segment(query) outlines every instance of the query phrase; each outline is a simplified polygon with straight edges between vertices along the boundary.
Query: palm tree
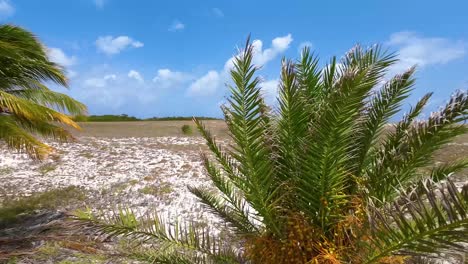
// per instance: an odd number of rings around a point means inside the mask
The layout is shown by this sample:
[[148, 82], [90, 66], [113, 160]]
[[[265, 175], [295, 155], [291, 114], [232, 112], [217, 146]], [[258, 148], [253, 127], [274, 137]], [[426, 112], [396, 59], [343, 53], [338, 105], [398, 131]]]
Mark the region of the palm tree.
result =
[[63, 70], [60, 66], [50, 61], [47, 55], [45, 46], [31, 33], [19, 27], [10, 25], [0, 25], [0, 137], [10, 148], [26, 152], [31, 157], [35, 159], [42, 159], [51, 151], [50, 147], [34, 136], [49, 137], [64, 141], [72, 139], [71, 135], [61, 124], [77, 129], [80, 127], [66, 114], [76, 115], [86, 113], [86, 106], [64, 94], [50, 90], [43, 82], [52, 82], [66, 87], [68, 83]]
[[217, 191], [202, 187], [189, 188], [211, 212], [224, 220], [230, 233], [230, 238], [215, 237], [206, 229], [199, 229], [189, 223], [169, 224], [156, 215], [138, 221], [130, 209], [120, 210], [102, 218], [88, 214], [81, 214], [77, 217], [96, 230], [112, 236], [128, 236], [144, 242], [154, 241], [155, 248], [138, 255], [156, 263], [403, 263], [408, 256], [435, 256], [439, 253], [466, 252], [468, 239], [468, 197], [449, 179], [450, 175], [468, 166], [466, 159], [433, 165], [434, 152], [456, 136], [467, 132], [467, 127], [460, 123], [468, 118], [468, 97], [466, 92], [456, 92], [445, 106], [424, 121], [417, 119], [432, 94], [427, 94], [397, 123], [389, 125], [389, 121], [398, 112], [404, 99], [408, 97], [414, 84], [414, 67], [382, 83], [390, 67], [397, 62], [395, 54], [385, 52], [378, 45], [365, 50], [357, 45], [339, 61], [335, 57], [321, 70], [318, 59], [306, 48], [297, 62], [283, 59], [277, 109], [272, 110], [264, 104], [256, 67], [252, 65], [253, 47], [248, 41], [245, 49], [241, 50], [231, 71], [232, 83], [228, 105], [222, 108], [232, 141], [230, 146], [222, 147], [199, 120], [194, 120], [213, 155], [201, 155], [206, 171]]

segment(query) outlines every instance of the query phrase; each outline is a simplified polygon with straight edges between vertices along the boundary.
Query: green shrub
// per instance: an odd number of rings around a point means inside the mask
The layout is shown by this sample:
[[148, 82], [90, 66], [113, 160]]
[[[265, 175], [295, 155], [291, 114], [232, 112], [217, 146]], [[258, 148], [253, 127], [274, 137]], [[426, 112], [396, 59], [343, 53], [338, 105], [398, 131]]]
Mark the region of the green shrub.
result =
[[73, 121], [78, 122], [87, 122], [88, 120], [88, 116], [84, 115], [77, 115], [73, 117]]
[[192, 129], [193, 128], [189, 125], [186, 124], [182, 126], [181, 129], [182, 133], [185, 135], [191, 135], [193, 133]]

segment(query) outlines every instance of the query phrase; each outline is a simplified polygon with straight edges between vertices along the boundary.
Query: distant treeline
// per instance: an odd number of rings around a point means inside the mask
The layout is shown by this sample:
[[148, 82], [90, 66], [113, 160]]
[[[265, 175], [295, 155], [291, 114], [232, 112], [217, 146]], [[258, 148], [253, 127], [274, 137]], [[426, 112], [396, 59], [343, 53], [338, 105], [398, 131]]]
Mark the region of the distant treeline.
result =
[[[77, 122], [106, 122], [129, 121], [181, 121], [192, 120], [193, 117], [184, 117], [180, 116], [168, 117], [155, 117], [143, 119], [138, 118], [133, 116], [129, 116], [125, 114], [119, 115], [98, 115], [80, 116], [76, 116], [72, 119]], [[194, 118], [202, 120], [222, 120], [219, 118], [198, 116]]]

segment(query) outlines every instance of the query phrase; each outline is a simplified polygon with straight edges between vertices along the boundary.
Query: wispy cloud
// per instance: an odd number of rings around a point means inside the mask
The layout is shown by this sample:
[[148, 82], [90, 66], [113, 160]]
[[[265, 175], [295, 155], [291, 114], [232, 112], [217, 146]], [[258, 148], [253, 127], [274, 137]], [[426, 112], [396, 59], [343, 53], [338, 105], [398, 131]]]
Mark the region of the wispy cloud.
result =
[[69, 56], [64, 53], [60, 48], [48, 48], [48, 56], [50, 60], [61, 65], [62, 66], [68, 67], [72, 66], [76, 64], [77, 60], [76, 56]]
[[158, 70], [156, 75], [153, 79], [154, 85], [155, 83], [156, 88], [161, 89], [175, 89], [180, 88], [187, 84], [191, 79], [191, 78], [190, 74], [177, 71], [173, 71], [169, 69], [163, 68], [165, 69], [160, 69]]
[[217, 8], [212, 8], [212, 11], [215, 16], [220, 17], [224, 17], [224, 13], [221, 9]]
[[107, 2], [107, 0], [94, 0], [94, 5], [95, 3], [96, 7], [101, 8], [105, 7], [104, 6]]
[[398, 51], [400, 62], [394, 66], [393, 71], [402, 71], [416, 64], [420, 68], [422, 68], [430, 65], [445, 64], [457, 59], [461, 58], [467, 54], [467, 43], [459, 40], [453, 40], [445, 38], [433, 37], [424, 37], [412, 32], [405, 31], [403, 32], [399, 32], [392, 34], [387, 42], [387, 44], [398, 49]]
[[98, 50], [108, 55], [118, 54], [119, 53], [125, 49], [129, 47], [139, 48], [145, 46], [142, 42], [134, 40], [131, 38], [127, 36], [119, 36], [114, 38], [113, 36], [102, 36], [97, 39], [95, 44], [96, 44]]
[[15, 9], [9, 0], [0, 0], [0, 20], [3, 19], [7, 18], [13, 15], [15, 11]]
[[115, 74], [107, 74], [106, 76], [100, 77], [90, 78], [85, 80], [84, 83], [85, 86], [100, 88], [106, 87], [108, 84], [116, 80], [117, 79], [117, 75]]
[[185, 23], [184, 25], [181, 21], [177, 20], [174, 20], [172, 24], [171, 25], [168, 30], [172, 32], [180, 31], [184, 29], [185, 29]]
[[143, 83], [144, 81], [143, 77], [142, 76], [138, 71], [134, 70], [130, 70], [128, 74], [126, 75], [130, 78], [132, 78], [138, 81], [139, 82]]

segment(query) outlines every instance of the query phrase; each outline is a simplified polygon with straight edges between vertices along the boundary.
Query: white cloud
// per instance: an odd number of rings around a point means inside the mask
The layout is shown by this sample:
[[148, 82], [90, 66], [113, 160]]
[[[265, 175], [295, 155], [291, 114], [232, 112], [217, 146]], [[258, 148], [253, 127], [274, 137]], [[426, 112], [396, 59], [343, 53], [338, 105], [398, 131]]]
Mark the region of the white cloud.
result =
[[48, 56], [50, 60], [63, 66], [68, 67], [72, 66], [72, 65], [76, 64], [77, 60], [78, 59], [74, 56], [67, 56], [61, 49], [57, 48], [48, 48]]
[[15, 9], [11, 4], [9, 0], [0, 0], [0, 19], [4, 19], [13, 15], [15, 11]]
[[168, 30], [172, 32], [180, 31], [184, 29], [185, 28], [185, 24], [184, 24], [178, 20], [174, 20], [172, 24], [171, 25]]
[[275, 79], [276, 80], [271, 80], [265, 81], [260, 84], [261, 86], [262, 93], [264, 97], [267, 104], [272, 105], [276, 102], [276, 99], [278, 95], [278, 88], [279, 80]]
[[138, 81], [139, 82], [144, 82], [144, 80], [140, 73], [138, 71], [134, 70], [130, 70], [127, 76], [130, 78], [132, 78]]
[[114, 74], [108, 74], [103, 77], [97, 78], [91, 78], [84, 81], [84, 85], [87, 86], [100, 88], [105, 87], [111, 82], [116, 80], [117, 78], [118, 77]]
[[[289, 48], [291, 43], [293, 40], [291, 34], [281, 37], [273, 38], [271, 47], [267, 49], [263, 49], [263, 42], [259, 39], [252, 41], [253, 49], [254, 52], [253, 63], [258, 66], [262, 66], [266, 64], [275, 58]], [[225, 71], [229, 71], [233, 66], [234, 57], [227, 60], [224, 67]]]
[[[235, 57], [231, 57], [225, 62], [223, 70], [219, 72], [211, 71], [193, 82], [188, 91], [187, 95], [212, 95], [216, 90], [221, 89], [223, 84], [229, 80], [229, 71], [233, 66]], [[254, 51], [253, 63], [258, 66], [263, 66], [270, 61], [274, 59], [289, 48], [291, 43], [293, 40], [291, 34], [281, 37], [273, 38], [271, 47], [267, 49], [263, 49], [263, 44], [261, 40], [254, 40], [252, 43]], [[269, 98], [273, 102], [276, 97], [275, 87], [278, 82], [276, 79], [263, 83], [264, 87], [265, 96]]]
[[190, 80], [190, 75], [186, 73], [176, 71], [172, 71], [169, 69], [160, 69], [157, 71], [157, 75], [153, 78], [153, 82], [156, 84], [156, 88], [167, 89], [174, 89], [178, 88], [183, 85], [188, 81]]
[[220, 17], [224, 17], [224, 14], [222, 10], [218, 8], [213, 8], [212, 11], [213, 12], [215, 16]]
[[462, 57], [466, 54], [467, 48], [467, 44], [461, 41], [456, 41], [444, 38], [437, 38], [423, 37], [413, 32], [399, 32], [391, 35], [387, 44], [398, 48], [399, 57], [401, 61], [396, 65], [394, 67], [393, 71], [402, 71], [414, 65], [417, 65], [421, 68], [429, 65], [440, 64], [444, 64]]
[[213, 71], [210, 71], [206, 74], [192, 83], [189, 88], [187, 92], [188, 95], [210, 95], [214, 94], [220, 85], [222, 81], [220, 75], [217, 71], [211, 70]]
[[139, 48], [145, 46], [142, 42], [134, 40], [131, 38], [127, 36], [120, 36], [113, 38], [115, 37], [109, 36], [101, 36], [103, 37], [99, 37], [96, 41], [96, 45], [99, 51], [100, 51], [108, 55], [118, 54], [119, 53], [125, 49], [129, 47]]
[[108, 0], [94, 0], [94, 5], [95, 3], [96, 7], [101, 8], [103, 8], [107, 1]]

